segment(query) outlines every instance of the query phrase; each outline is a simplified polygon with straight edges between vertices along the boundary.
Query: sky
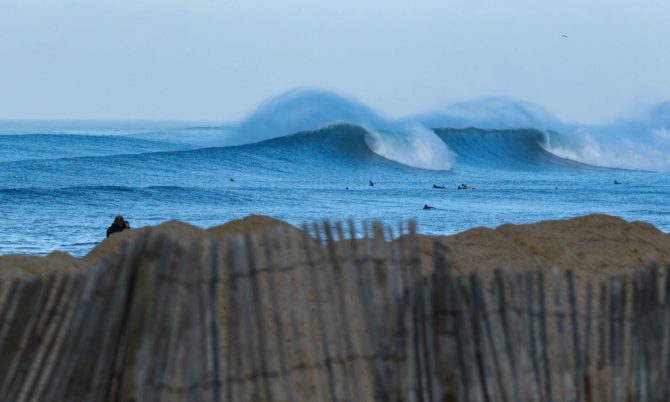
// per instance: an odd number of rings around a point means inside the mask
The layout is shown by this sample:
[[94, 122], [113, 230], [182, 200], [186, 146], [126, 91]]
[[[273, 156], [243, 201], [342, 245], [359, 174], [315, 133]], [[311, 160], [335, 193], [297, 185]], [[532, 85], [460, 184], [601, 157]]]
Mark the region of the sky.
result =
[[394, 118], [434, 110], [451, 103], [493, 96], [504, 96], [536, 103], [567, 122], [603, 122], [634, 109], [670, 99], [670, 3], [666, 0], [549, 1], [527, 0], [486, 1], [478, 0], [397, 1], [393, 0], [284, 1], [124, 0], [73, 1], [1, 0], [0, 5], [0, 119], [115, 119], [233, 121], [241, 119], [266, 99], [300, 86], [331, 90], [364, 103]]

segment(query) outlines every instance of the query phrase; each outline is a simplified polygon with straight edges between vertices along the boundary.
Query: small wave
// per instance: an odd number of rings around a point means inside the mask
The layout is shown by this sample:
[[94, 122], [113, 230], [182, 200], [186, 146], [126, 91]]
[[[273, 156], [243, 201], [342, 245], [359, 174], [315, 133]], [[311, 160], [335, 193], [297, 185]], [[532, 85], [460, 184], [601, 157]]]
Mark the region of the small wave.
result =
[[43, 187], [8, 188], [0, 188], [0, 194], [15, 195], [42, 195], [57, 196], [64, 193], [70, 194], [74, 192], [76, 193], [89, 191], [118, 192], [133, 192], [138, 190], [138, 188], [122, 186], [73, 186], [69, 187], [51, 187], [47, 188]]
[[71, 247], [90, 246], [96, 245], [99, 243], [97, 242], [74, 242], [76, 243], [61, 244], [61, 247]]
[[[124, 186], [102, 185], [91, 185], [89, 186], [49, 187], [4, 188], [0, 188], [0, 196], [5, 195], [13, 198], [20, 197], [25, 197], [32, 198], [37, 197], [60, 198], [67, 198], [83, 195], [88, 196], [96, 194], [102, 197], [108, 197], [112, 194], [126, 193], [127, 194], [134, 194], [139, 197], [143, 197], [150, 194], [171, 196], [178, 195], [202, 197], [210, 197], [217, 198], [221, 196], [221, 191], [228, 191], [224, 188], [168, 186], [140, 186], [136, 187]], [[243, 195], [226, 193], [228, 200], [249, 200], [249, 198]]]
[[185, 144], [176, 144], [168, 142], [122, 136], [98, 135], [54, 134], [14, 134], [0, 136], [0, 162], [28, 162], [38, 160], [54, 160], [93, 157], [103, 157], [117, 155], [127, 155], [151, 152], [159, 152], [189, 149], [193, 150], [194, 146]]

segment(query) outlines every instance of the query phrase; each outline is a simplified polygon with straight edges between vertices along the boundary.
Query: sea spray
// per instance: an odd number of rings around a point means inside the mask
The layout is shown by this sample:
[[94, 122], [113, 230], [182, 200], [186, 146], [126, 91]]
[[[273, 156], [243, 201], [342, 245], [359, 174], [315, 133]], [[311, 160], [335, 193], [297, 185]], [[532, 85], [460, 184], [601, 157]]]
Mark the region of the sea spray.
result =
[[620, 119], [612, 123], [599, 125], [565, 126], [561, 133], [549, 133], [545, 146], [547, 150], [559, 156], [592, 165], [605, 167], [664, 172], [670, 171], [670, 136], [668, 132], [670, 125], [670, 103], [666, 102], [644, 112], [631, 117]]
[[502, 130], [507, 129], [524, 129], [529, 128], [544, 129], [558, 128], [562, 126], [558, 119], [539, 106], [532, 103], [501, 97], [492, 97], [452, 104], [435, 111], [411, 117], [410, 120], [421, 122], [425, 126], [432, 128], [473, 128]]
[[331, 92], [308, 89], [296, 89], [270, 99], [262, 104], [233, 130], [230, 135], [223, 139], [223, 145], [240, 145], [253, 143], [306, 131], [311, 131], [328, 126], [345, 123], [383, 128], [387, 119], [381, 117], [373, 110], [362, 104]]

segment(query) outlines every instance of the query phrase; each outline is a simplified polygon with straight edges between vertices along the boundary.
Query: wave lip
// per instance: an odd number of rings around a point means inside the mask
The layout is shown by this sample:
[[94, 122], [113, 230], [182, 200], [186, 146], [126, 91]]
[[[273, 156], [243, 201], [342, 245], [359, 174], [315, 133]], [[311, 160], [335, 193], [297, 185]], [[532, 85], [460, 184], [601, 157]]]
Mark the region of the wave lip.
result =
[[454, 165], [456, 158], [456, 154], [448, 148], [446, 144], [437, 137], [434, 132], [420, 125], [413, 125], [407, 127], [402, 133], [371, 130], [366, 130], [365, 141], [371, 151], [385, 158], [413, 167], [430, 170], [450, 170]]

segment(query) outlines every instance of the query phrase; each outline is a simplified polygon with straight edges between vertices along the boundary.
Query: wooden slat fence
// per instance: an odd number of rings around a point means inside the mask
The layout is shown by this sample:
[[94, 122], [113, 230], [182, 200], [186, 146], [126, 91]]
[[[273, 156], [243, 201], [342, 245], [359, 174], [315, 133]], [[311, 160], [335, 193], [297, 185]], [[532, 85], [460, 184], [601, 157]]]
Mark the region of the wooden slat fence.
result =
[[466, 276], [452, 275], [448, 264], [436, 264], [434, 289], [434, 317], [443, 400], [456, 401], [562, 401], [592, 402], [607, 401], [670, 401], [670, 277], [656, 266], [634, 270], [628, 275], [609, 278], [595, 285], [588, 279], [577, 283], [573, 271], [562, 272], [540, 270], [518, 273], [496, 271], [492, 280], [485, 282], [476, 274]]
[[413, 222], [394, 231], [375, 223], [358, 228], [365, 235], [357, 240], [355, 224], [323, 223], [300, 231], [268, 230], [258, 235], [232, 236], [222, 240], [180, 240], [155, 232], [125, 246], [123, 251], [99, 266], [78, 272], [0, 284], [0, 401], [566, 401], [670, 401], [670, 343], [670, 278], [656, 266], [632, 271], [630, 275], [593, 283], [588, 279], [576, 280], [573, 273], [542, 270], [521, 273], [497, 271], [494, 275], [458, 275], [453, 272], [450, 251], [436, 243], [432, 267], [421, 266]]

